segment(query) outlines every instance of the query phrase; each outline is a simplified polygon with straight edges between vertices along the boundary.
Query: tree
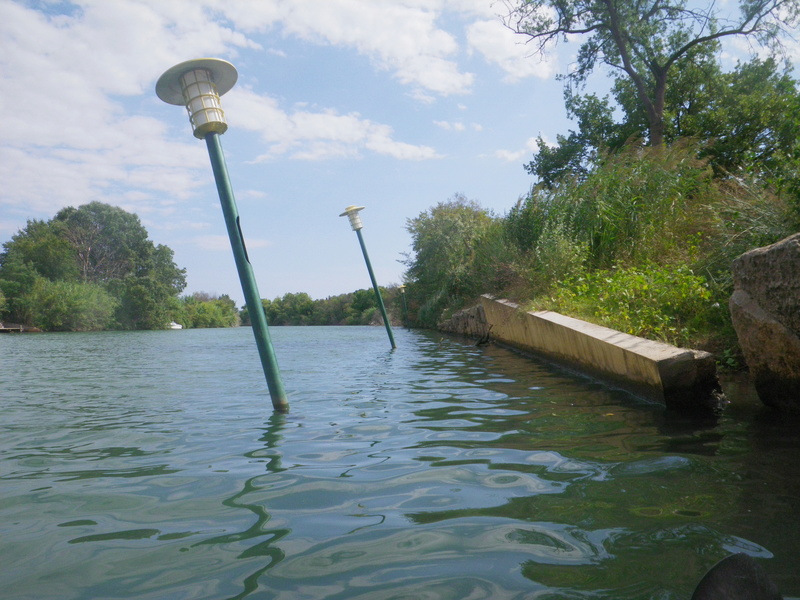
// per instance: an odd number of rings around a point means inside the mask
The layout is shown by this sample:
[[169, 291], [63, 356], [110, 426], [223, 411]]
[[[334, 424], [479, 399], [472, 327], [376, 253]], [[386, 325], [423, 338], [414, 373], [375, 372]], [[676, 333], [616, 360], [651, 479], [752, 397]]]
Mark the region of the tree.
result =
[[192, 295], [182, 298], [177, 309], [173, 311], [173, 318], [186, 328], [206, 328], [233, 327], [239, 325], [239, 315], [234, 301], [228, 295], [217, 296], [202, 292], [197, 292]]
[[664, 113], [668, 83], [678, 64], [693, 52], [717, 43], [723, 38], [737, 36], [751, 37], [763, 44], [774, 47], [780, 43], [781, 34], [789, 31], [800, 19], [800, 0], [741, 0], [739, 15], [735, 18], [722, 17], [715, 2], [705, 7], [698, 7], [683, 0], [504, 0], [508, 11], [505, 22], [513, 31], [525, 35], [535, 43], [538, 51], [543, 52], [547, 46], [569, 36], [582, 36], [586, 38], [579, 50], [576, 69], [566, 77], [572, 82], [583, 84], [599, 63], [623, 74], [631, 83], [647, 121], [650, 146], [660, 146], [664, 144], [665, 128]]
[[64, 224], [63, 235], [73, 248], [84, 281], [105, 282], [114, 279], [120, 279], [135, 272], [147, 258], [152, 246], [145, 230], [137, 216], [120, 208], [98, 202], [93, 202], [77, 208], [68, 207], [61, 210], [54, 218], [55, 222]]
[[[185, 270], [175, 266], [172, 249], [153, 243], [136, 215], [103, 203], [93, 202], [78, 208], [69, 207], [62, 210], [49, 222], [32, 220], [9, 241], [3, 244], [3, 251], [0, 255], [0, 287], [7, 301], [5, 312], [11, 319], [33, 325], [35, 319], [45, 319], [43, 315], [60, 314], [65, 310], [74, 310], [89, 314], [88, 304], [94, 302], [102, 306], [102, 315], [112, 306], [117, 327], [138, 329], [163, 328], [169, 323], [169, 311], [173, 301], [185, 286]], [[85, 327], [70, 319], [46, 317], [52, 328], [97, 328], [95, 324]], [[63, 303], [52, 290], [61, 290], [65, 295]], [[60, 287], [45, 283], [71, 284]], [[72, 304], [66, 303], [67, 298], [75, 300]]]
[[612, 109], [608, 98], [599, 99], [595, 94], [576, 96], [568, 86], [565, 90], [565, 103], [568, 117], [578, 119], [578, 130], [569, 132], [568, 136], [557, 135], [557, 145], [548, 145], [540, 136], [537, 140], [538, 151], [533, 160], [524, 167], [529, 173], [536, 176], [545, 187], [552, 188], [565, 176], [575, 176], [579, 178], [586, 176], [601, 150], [613, 146], [619, 146], [613, 140], [624, 142], [628, 136], [620, 132], [620, 127], [613, 122]]
[[288, 293], [283, 296], [272, 301], [269, 305], [265, 305], [266, 316], [269, 323], [276, 325], [307, 325], [311, 324], [314, 307], [314, 302], [308, 294], [303, 292], [299, 293]]
[[[738, 64], [732, 72], [723, 72], [712, 49], [705, 52], [693, 52], [673, 78], [666, 97], [665, 112], [665, 142], [672, 143], [688, 137], [699, 143], [700, 156], [708, 159], [717, 176], [750, 174], [757, 181], [770, 184], [800, 201], [800, 90], [788, 67], [782, 68], [774, 59], [756, 60]], [[620, 151], [631, 139], [643, 139], [647, 132], [647, 119], [636, 98], [635, 90], [628, 79], [617, 78], [612, 93], [619, 109], [620, 122], [613, 122], [610, 98], [599, 99], [594, 95], [576, 96], [567, 88], [565, 96], [568, 113], [578, 119], [579, 129], [558, 137], [557, 144], [550, 146], [540, 140], [540, 150], [525, 167], [545, 188], [553, 189], [566, 176], [583, 180], [598, 163], [604, 153]]]
[[443, 202], [414, 218], [407, 221], [406, 228], [412, 237], [412, 249], [414, 254], [404, 262], [407, 267], [406, 278], [409, 282], [409, 293], [412, 304], [419, 304], [418, 318], [425, 327], [435, 325], [443, 310], [464, 299], [468, 296], [490, 291], [484, 273], [477, 266], [494, 220], [486, 209], [460, 195], [456, 195], [449, 201]]
[[28, 220], [26, 227], [13, 236], [11, 241], [4, 245], [5, 251], [0, 259], [0, 264], [28, 264], [38, 274], [50, 280], [75, 280], [78, 275], [78, 269], [70, 243], [65, 239], [63, 227], [58, 224], [37, 220]]
[[32, 289], [21, 300], [21, 304], [29, 313], [26, 321], [35, 323], [42, 329], [48, 331], [94, 331], [106, 329], [112, 321], [117, 300], [97, 284], [58, 280], [51, 281], [39, 276]]

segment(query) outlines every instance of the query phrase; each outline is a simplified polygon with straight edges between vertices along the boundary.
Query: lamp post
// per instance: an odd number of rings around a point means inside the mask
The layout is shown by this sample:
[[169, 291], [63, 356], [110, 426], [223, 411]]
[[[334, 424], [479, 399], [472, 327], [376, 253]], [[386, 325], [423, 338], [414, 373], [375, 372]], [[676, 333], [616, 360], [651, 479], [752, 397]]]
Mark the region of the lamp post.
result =
[[373, 271], [361, 231], [363, 227], [360, 216], [358, 213], [365, 208], [352, 205], [346, 208], [344, 212], [339, 215], [341, 217], [347, 216], [350, 222], [351, 228], [356, 232], [362, 251], [370, 277], [375, 293], [378, 305], [381, 312], [392, 349], [396, 348], [395, 342], [391, 327], [380, 291], [376, 280]]
[[402, 283], [399, 288], [403, 303], [404, 326], [408, 329], [408, 311], [406, 295], [406, 286]]
[[186, 107], [195, 137], [206, 141], [215, 180], [236, 265], [252, 325], [256, 343], [268, 386], [274, 410], [286, 413], [289, 407], [271, 341], [263, 307], [246, 249], [241, 229], [239, 217], [219, 137], [228, 128], [219, 98], [235, 85], [238, 78], [237, 70], [230, 62], [213, 58], [202, 58], [181, 63], [167, 70], [157, 81], [156, 93], [160, 99], [167, 103]]

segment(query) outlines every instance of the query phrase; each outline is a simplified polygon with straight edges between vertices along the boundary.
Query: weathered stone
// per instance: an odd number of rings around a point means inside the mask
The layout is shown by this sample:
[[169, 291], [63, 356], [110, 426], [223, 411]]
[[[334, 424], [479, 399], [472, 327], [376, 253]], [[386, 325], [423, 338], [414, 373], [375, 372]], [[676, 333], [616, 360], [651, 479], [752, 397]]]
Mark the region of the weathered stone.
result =
[[764, 404], [786, 412], [800, 412], [800, 234], [796, 234], [777, 243], [745, 253], [733, 262], [734, 291], [729, 304], [733, 323], [756, 391]]
[[491, 327], [487, 322], [483, 306], [479, 305], [457, 312], [447, 319], [437, 324], [439, 330], [464, 336], [474, 338], [479, 342], [487, 340]]
[[747, 252], [736, 259], [733, 264], [734, 289], [745, 291], [761, 308], [796, 335], [800, 335], [800, 232], [774, 244]]
[[708, 412], [720, 408], [725, 402], [716, 374], [716, 363], [710, 353], [684, 349], [637, 337], [548, 311], [526, 312], [509, 300], [495, 299], [488, 295], [481, 298], [481, 305], [457, 313], [438, 325], [441, 330], [484, 340], [491, 339], [617, 385], [641, 397], [660, 402], [673, 409]]

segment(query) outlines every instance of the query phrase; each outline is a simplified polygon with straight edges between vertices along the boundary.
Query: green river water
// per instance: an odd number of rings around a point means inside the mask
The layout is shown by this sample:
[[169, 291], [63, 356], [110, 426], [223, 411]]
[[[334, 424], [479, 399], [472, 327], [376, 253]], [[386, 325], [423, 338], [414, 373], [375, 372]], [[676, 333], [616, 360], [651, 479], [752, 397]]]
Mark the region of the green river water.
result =
[[291, 407], [289, 414], [273, 414], [251, 329], [0, 335], [0, 597], [7, 599], [485, 599], [687, 599], [706, 570], [729, 553], [744, 552], [758, 559], [787, 598], [800, 598], [800, 494], [798, 421], [773, 416], [745, 386], [727, 385], [732, 403], [720, 418], [697, 422], [589, 380], [494, 346], [476, 347], [467, 341], [430, 332], [395, 330], [398, 348], [391, 352], [384, 328], [354, 327], [271, 328], [276, 353]]

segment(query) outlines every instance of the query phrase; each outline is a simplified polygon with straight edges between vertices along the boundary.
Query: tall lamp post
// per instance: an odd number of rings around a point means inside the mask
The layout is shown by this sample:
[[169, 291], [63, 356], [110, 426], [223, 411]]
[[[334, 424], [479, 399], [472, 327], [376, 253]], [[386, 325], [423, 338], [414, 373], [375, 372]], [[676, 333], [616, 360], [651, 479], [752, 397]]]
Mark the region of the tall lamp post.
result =
[[348, 216], [352, 229], [356, 232], [362, 251], [370, 277], [375, 293], [378, 305], [381, 312], [392, 349], [396, 348], [394, 337], [381, 294], [376, 280], [373, 271], [361, 231], [363, 227], [360, 216], [358, 213], [365, 208], [352, 205], [346, 208], [344, 212], [339, 215], [341, 217]]
[[235, 261], [252, 325], [257, 347], [267, 382], [273, 406], [276, 411], [287, 412], [289, 407], [271, 342], [265, 314], [243, 238], [238, 211], [235, 201], [219, 137], [228, 128], [219, 97], [231, 90], [239, 77], [236, 68], [229, 62], [214, 58], [202, 58], [181, 63], [167, 70], [157, 81], [156, 93], [160, 99], [167, 103], [186, 107], [195, 137], [206, 141], [215, 180]]

